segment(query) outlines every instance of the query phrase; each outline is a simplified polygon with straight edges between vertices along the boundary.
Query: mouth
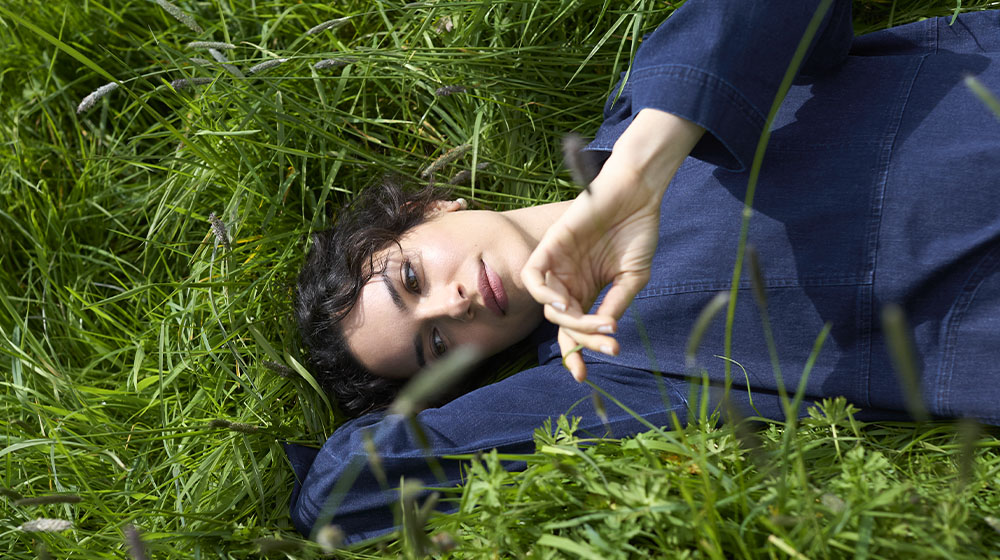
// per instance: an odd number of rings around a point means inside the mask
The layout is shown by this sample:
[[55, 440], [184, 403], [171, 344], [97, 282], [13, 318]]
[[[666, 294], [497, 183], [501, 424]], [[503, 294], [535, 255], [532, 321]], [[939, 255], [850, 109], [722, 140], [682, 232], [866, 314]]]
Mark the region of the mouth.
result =
[[479, 290], [483, 298], [485, 307], [499, 316], [505, 316], [508, 304], [507, 296], [504, 290], [502, 282], [499, 276], [482, 261], [479, 276]]

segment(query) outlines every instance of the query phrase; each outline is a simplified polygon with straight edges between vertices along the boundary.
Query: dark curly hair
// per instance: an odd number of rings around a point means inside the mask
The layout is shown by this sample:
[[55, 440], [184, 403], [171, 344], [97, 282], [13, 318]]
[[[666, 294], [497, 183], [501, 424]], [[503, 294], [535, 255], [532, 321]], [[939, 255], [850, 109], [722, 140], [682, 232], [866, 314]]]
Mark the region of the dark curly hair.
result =
[[341, 214], [333, 228], [313, 235], [313, 243], [297, 281], [296, 316], [301, 337], [308, 352], [308, 368], [324, 391], [332, 395], [343, 413], [353, 416], [386, 407], [406, 381], [375, 376], [359, 363], [348, 349], [340, 323], [352, 310], [365, 284], [385, 266], [374, 261], [374, 254], [396, 242], [409, 230], [425, 221], [426, 212], [433, 203], [447, 198], [447, 191], [430, 187], [408, 192], [397, 179], [385, 178], [380, 184], [365, 189], [357, 200]]

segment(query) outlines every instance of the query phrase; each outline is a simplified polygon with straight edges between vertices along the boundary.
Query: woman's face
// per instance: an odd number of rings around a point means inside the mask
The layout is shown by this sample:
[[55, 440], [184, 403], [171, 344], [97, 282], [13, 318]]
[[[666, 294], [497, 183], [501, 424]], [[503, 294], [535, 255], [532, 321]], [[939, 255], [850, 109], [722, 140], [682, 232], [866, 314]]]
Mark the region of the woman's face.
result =
[[434, 212], [427, 221], [407, 232], [400, 241], [375, 255], [375, 263], [385, 262], [384, 272], [374, 275], [364, 287], [355, 306], [342, 323], [345, 340], [358, 361], [376, 375], [389, 378], [407, 378], [458, 346], [475, 345], [486, 355], [495, 354], [527, 336], [542, 320], [542, 308], [530, 296], [521, 282], [520, 273], [533, 248], [531, 241], [517, 225], [502, 213], [486, 211], [454, 211], [457, 207], [443, 203], [445, 208]]

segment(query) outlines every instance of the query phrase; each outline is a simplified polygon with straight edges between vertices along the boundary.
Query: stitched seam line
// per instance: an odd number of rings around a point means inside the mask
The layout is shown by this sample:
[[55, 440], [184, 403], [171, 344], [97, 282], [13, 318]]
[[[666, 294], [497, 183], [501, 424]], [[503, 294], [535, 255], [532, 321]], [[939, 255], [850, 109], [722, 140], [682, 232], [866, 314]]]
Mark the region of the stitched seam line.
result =
[[692, 83], [711, 88], [728, 100], [746, 117], [749, 122], [759, 129], [763, 128], [765, 116], [737, 89], [720, 77], [698, 68], [686, 65], [667, 65], [644, 68], [635, 74], [633, 81], [638, 82], [664, 76], [673, 77], [688, 83]]
[[[879, 163], [879, 178], [877, 184], [877, 201], [873, 205], [867, 245], [870, 256], [868, 269], [873, 288], [877, 277], [878, 248], [890, 165], [900, 126], [914, 85], [928, 54], [920, 57], [908, 83], [900, 87], [900, 98], [904, 100], [889, 125], [885, 143]], [[871, 325], [880, 315], [875, 308], [877, 298], [874, 289], [868, 309], [868, 317], [860, 317], [863, 340], [867, 340], [867, 360], [864, 360], [863, 387], [859, 387], [866, 398], [866, 402], [871, 403], [871, 379], [873, 338], [875, 330]]]
[[948, 314], [945, 329], [947, 334], [945, 338], [940, 367], [934, 393], [934, 401], [935, 407], [942, 415], [957, 416], [956, 412], [950, 404], [950, 386], [954, 370], [954, 365], [957, 354], [957, 343], [958, 333], [961, 323], [986, 277], [1000, 265], [1000, 245], [983, 257], [973, 270]]

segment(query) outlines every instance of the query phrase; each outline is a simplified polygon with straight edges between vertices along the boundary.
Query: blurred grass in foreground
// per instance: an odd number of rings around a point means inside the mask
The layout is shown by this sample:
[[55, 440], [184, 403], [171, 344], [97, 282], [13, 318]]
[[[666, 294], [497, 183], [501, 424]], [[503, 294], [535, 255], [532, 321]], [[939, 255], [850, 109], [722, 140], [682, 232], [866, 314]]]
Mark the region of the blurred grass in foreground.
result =
[[[126, 557], [139, 537], [151, 558], [245, 557], [261, 551], [315, 558], [322, 550], [291, 531], [286, 507], [293, 477], [278, 441], [323, 442], [338, 420], [305, 376], [290, 311], [293, 283], [311, 232], [329, 225], [341, 205], [384, 172], [415, 178], [443, 154], [468, 143], [468, 150], [433, 174], [437, 184], [469, 171], [458, 193], [476, 204], [501, 208], [566, 199], [577, 192], [561, 166], [560, 141], [565, 132], [593, 133], [604, 99], [643, 35], [674, 9], [664, 1], [556, 0], [297, 3], [291, 1], [173, 2], [202, 29], [200, 33], [148, 0], [64, 1], [0, 0], [0, 340], [3, 525], [0, 548], [9, 558], [64, 557]], [[652, 435], [589, 446], [584, 453], [599, 467], [585, 466], [571, 435], [545, 436], [525, 475], [504, 474], [490, 455], [475, 470], [459, 515], [433, 520], [458, 542], [453, 555], [570, 555], [598, 557], [651, 554], [758, 557], [789, 555], [980, 556], [998, 548], [997, 440], [945, 426], [858, 426], [838, 404], [830, 418], [803, 422], [788, 456], [775, 455], [770, 441], [781, 441], [779, 422], [764, 427], [759, 448], [741, 444], [737, 427], [692, 426], [675, 434], [685, 445], [668, 449]], [[955, 11], [956, 1], [856, 1], [859, 32]], [[423, 545], [412, 540], [341, 554], [347, 558], [418, 553]], [[39, 517], [68, 520], [72, 530], [27, 533], [19, 527]], [[81, 100], [113, 79], [120, 84], [77, 115]], [[188, 47], [193, 40], [229, 43], [236, 48]], [[213, 233], [211, 214], [218, 216], [226, 235]], [[316, 24], [341, 19], [327, 29], [307, 35]], [[56, 494], [44, 504], [17, 501]], [[964, 1], [962, 10], [990, 4]]]

